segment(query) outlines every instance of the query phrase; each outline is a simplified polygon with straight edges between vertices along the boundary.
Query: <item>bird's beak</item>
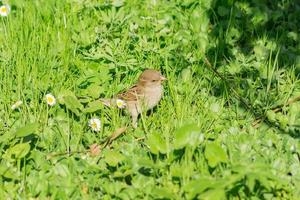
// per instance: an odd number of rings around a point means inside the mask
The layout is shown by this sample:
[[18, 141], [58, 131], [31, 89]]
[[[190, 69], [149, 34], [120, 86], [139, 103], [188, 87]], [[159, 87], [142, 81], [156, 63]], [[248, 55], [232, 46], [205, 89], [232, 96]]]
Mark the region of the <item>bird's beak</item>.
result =
[[166, 81], [168, 79], [163, 76], [160, 76], [160, 80], [162, 81]]

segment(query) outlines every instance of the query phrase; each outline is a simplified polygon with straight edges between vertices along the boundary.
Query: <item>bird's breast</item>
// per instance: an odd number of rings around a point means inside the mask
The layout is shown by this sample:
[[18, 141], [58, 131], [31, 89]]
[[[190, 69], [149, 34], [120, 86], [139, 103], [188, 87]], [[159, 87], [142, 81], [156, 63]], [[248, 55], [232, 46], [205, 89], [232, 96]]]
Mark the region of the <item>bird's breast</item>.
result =
[[163, 88], [160, 84], [160, 86], [152, 87], [146, 89], [144, 94], [145, 96], [145, 102], [147, 106], [147, 109], [151, 109], [157, 105], [161, 99], [162, 97], [163, 92]]

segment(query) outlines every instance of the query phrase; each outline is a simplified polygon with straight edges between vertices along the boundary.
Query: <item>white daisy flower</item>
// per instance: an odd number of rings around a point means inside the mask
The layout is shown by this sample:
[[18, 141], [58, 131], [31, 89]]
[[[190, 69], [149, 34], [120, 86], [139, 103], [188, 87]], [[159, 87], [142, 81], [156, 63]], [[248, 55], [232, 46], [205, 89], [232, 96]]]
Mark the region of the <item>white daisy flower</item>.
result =
[[46, 101], [49, 106], [54, 106], [56, 103], [56, 99], [53, 95], [49, 93], [50, 94], [46, 94]]
[[14, 103], [11, 107], [12, 110], [14, 110], [20, 107], [23, 103], [21, 100], [18, 100], [18, 101]]
[[121, 109], [125, 108], [126, 106], [126, 102], [120, 99], [117, 99], [116, 102], [117, 107]]
[[101, 127], [101, 123], [100, 119], [96, 118], [92, 118], [91, 120], [90, 118], [88, 125], [93, 131], [98, 132], [100, 131]]
[[10, 6], [8, 5], [4, 5], [0, 6], [0, 15], [3, 17], [9, 16], [8, 15], [10, 12]]

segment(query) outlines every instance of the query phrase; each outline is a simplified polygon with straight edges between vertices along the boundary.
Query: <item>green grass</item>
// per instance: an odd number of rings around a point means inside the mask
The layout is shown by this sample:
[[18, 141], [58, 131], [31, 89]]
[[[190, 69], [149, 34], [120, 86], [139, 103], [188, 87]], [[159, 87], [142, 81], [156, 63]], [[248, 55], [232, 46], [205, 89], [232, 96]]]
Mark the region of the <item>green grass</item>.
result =
[[[300, 4], [292, 0], [237, 1], [177, 0], [167, 1], [144, 0], [116, 1], [92, 0], [68, 0], [64, 1], [46, 0], [27, 1], [11, 0], [9, 3], [12, 9], [8, 17], [1, 17], [0, 34], [0, 194], [4, 199], [227, 199], [297, 199], [300, 195], [300, 141], [300, 102], [283, 106], [277, 113], [272, 109], [300, 95], [300, 35], [298, 23], [300, 10]], [[158, 69], [168, 78], [163, 99], [153, 111], [143, 114], [137, 129], [129, 128], [96, 156], [91, 156], [88, 150], [93, 143], [100, 144], [118, 128], [130, 125], [130, 116], [118, 109], [104, 107], [97, 99], [110, 97], [134, 84], [138, 76], [146, 68]], [[94, 117], [101, 119], [102, 125], [100, 132], [93, 132], [88, 126], [88, 121]], [[51, 107], [46, 104], [45, 97], [49, 92], [57, 98], [57, 104]], [[13, 111], [11, 107], [18, 99], [24, 103], [19, 108]], [[205, 61], [209, 60], [222, 78], [217, 75]], [[258, 118], [264, 119], [256, 128], [252, 124]]]

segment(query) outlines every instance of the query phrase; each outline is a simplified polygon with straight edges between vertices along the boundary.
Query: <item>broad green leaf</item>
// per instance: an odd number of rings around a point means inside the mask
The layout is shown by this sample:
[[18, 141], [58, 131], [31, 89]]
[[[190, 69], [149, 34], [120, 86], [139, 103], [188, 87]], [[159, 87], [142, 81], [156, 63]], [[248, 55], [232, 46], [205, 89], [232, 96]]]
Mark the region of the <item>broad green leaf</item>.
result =
[[165, 188], [155, 187], [152, 190], [151, 195], [157, 198], [162, 199], [176, 199], [176, 197], [172, 192]]
[[197, 195], [206, 194], [206, 191], [212, 191], [216, 189], [219, 190], [223, 190], [224, 187], [225, 189], [228, 184], [227, 180], [222, 179], [216, 180], [212, 178], [208, 177], [202, 177], [195, 180], [190, 181], [190, 182], [185, 185], [184, 184], [183, 190], [187, 193], [187, 197], [188, 199], [192, 199], [196, 197]]
[[115, 7], [119, 7], [123, 6], [124, 2], [124, 0], [114, 0], [113, 2], [112, 0], [112, 5]]
[[146, 142], [146, 143], [149, 147], [151, 152], [155, 154], [158, 154], [159, 152], [165, 154], [163, 153], [167, 153], [167, 146], [166, 142], [162, 137], [160, 134], [156, 133], [152, 134], [148, 137], [148, 138]]
[[254, 175], [256, 174], [250, 173], [248, 174], [247, 175], [246, 184], [251, 192], [254, 191], [255, 184], [256, 182], [256, 178], [258, 178]]
[[23, 127], [18, 129], [15, 134], [17, 138], [18, 137], [24, 137], [29, 135], [33, 133], [37, 130], [38, 126], [38, 123], [30, 123], [32, 124], [27, 124], [27, 125]]
[[10, 155], [14, 155], [15, 158], [18, 159], [25, 157], [29, 152], [30, 151], [30, 147], [29, 143], [21, 143], [19, 144], [18, 144], [8, 150], [8, 154]]
[[211, 143], [207, 143], [205, 149], [205, 156], [208, 161], [209, 166], [212, 167], [216, 167], [219, 163], [223, 162], [227, 162], [228, 158], [226, 153], [220, 145], [212, 142]]
[[226, 199], [226, 195], [224, 189], [223, 189], [215, 188], [217, 189], [209, 190], [200, 195], [199, 196], [200, 199], [207, 200], [212, 200], [210, 199], [217, 200], [221, 200]]
[[186, 169], [186, 167], [182, 165], [175, 163], [173, 163], [170, 167], [170, 175], [173, 177], [183, 177], [185, 173], [184, 173]]
[[183, 82], [187, 82], [191, 80], [192, 76], [192, 73], [190, 68], [186, 68], [182, 70], [181, 73], [181, 78]]
[[87, 108], [84, 109], [84, 112], [87, 113], [92, 113], [97, 111], [101, 109], [102, 107], [103, 109], [103, 103], [99, 100], [97, 100], [89, 103]]
[[85, 98], [83, 98], [79, 99], [80, 103], [84, 104], [89, 103], [92, 99], [89, 97]]
[[5, 134], [1, 135], [0, 136], [0, 143], [7, 143], [15, 138], [15, 132], [7, 131]]
[[117, 195], [120, 199], [128, 200], [133, 199], [138, 199], [138, 193], [136, 188], [130, 187], [126, 187], [128, 188], [124, 188], [121, 192], [121, 193]]
[[115, 166], [114, 167], [118, 165], [118, 163], [122, 162], [125, 158], [122, 154], [116, 151], [112, 150], [106, 150], [108, 151], [104, 151], [104, 159], [107, 164], [111, 166]]
[[214, 182], [214, 180], [210, 178], [203, 177], [196, 180], [193, 180], [186, 184], [183, 188], [184, 191], [188, 193], [188, 195], [189, 199], [193, 199], [196, 195], [201, 193], [207, 189], [211, 187], [211, 186]]
[[122, 170], [123, 171], [119, 170], [121, 171], [117, 171], [114, 173], [114, 177], [119, 178], [128, 176], [133, 174], [133, 170], [129, 169], [124, 171]]
[[254, 12], [253, 15], [252, 20], [251, 18], [252, 23], [256, 26], [264, 24], [268, 19], [268, 15], [267, 13], [262, 11], [258, 9], [254, 9], [253, 12]]
[[61, 177], [66, 177], [70, 174], [69, 170], [67, 166], [63, 164], [57, 163], [54, 168], [54, 170], [55, 174]]
[[83, 109], [83, 105], [79, 102], [77, 98], [73, 96], [65, 96], [64, 98], [64, 102], [67, 108], [72, 111], [72, 112], [78, 116], [80, 114], [79, 111]]
[[78, 100], [76, 97], [72, 96], [65, 96], [64, 98], [66, 106], [69, 107], [71, 107], [75, 108], [82, 109], [83, 106], [82, 105]]
[[152, 186], [156, 185], [155, 184], [155, 180], [154, 177], [150, 176], [146, 176], [141, 175], [137, 176], [133, 176], [132, 182], [132, 186], [135, 188], [143, 189], [146, 188], [151, 191], [152, 190]]
[[136, 162], [139, 167], [147, 167], [154, 168], [155, 166], [155, 164], [150, 158], [146, 157], [140, 157], [136, 159]]
[[212, 104], [211, 103], [210, 110], [215, 113], [219, 113], [221, 109], [220, 105], [216, 102]]
[[190, 125], [186, 125], [180, 128], [175, 132], [174, 145], [173, 145], [175, 149], [179, 149], [184, 147], [188, 145], [195, 145], [199, 140], [200, 135], [200, 131], [199, 127], [195, 124], [188, 124]]
[[276, 116], [276, 118], [280, 124], [280, 125], [282, 128], [286, 128], [289, 122], [288, 116], [281, 113], [278, 113]]
[[266, 115], [269, 121], [271, 122], [275, 122], [276, 120], [276, 115], [274, 111], [270, 110], [268, 111], [267, 111]]
[[98, 86], [100, 85], [93, 84], [89, 86], [86, 90], [87, 95], [88, 95], [95, 99], [98, 98], [99, 98], [100, 95], [103, 90], [102, 87]]
[[289, 118], [288, 120], [290, 125], [292, 125], [296, 123], [297, 119], [298, 118], [299, 121], [299, 117], [297, 117], [299, 115], [300, 106], [297, 104], [292, 104], [291, 106], [290, 104], [289, 110], [290, 110], [289, 114]]
[[297, 41], [299, 37], [299, 36], [296, 32], [290, 31], [292, 32], [288, 32], [287, 37], [294, 40], [295, 41]]
[[66, 121], [68, 118], [67, 113], [64, 111], [66, 110], [60, 109], [56, 111], [55, 117], [57, 121]]
[[59, 103], [61, 104], [65, 104], [65, 102], [64, 97], [69, 96], [71, 96], [75, 98], [77, 97], [75, 95], [72, 91], [63, 89], [63, 90], [60, 91], [57, 97]]
[[9, 165], [6, 163], [2, 163], [4, 162], [0, 163], [0, 176], [3, 176], [10, 179], [18, 179], [19, 177], [19, 173], [16, 173], [17, 171], [16, 167]]
[[126, 184], [118, 181], [113, 182], [109, 181], [105, 182], [104, 181], [103, 187], [104, 191], [105, 191], [111, 195], [114, 195], [120, 193], [122, 189], [126, 187]]

